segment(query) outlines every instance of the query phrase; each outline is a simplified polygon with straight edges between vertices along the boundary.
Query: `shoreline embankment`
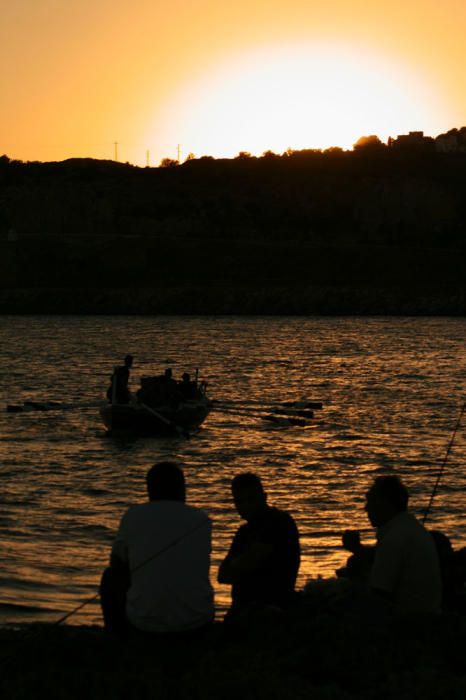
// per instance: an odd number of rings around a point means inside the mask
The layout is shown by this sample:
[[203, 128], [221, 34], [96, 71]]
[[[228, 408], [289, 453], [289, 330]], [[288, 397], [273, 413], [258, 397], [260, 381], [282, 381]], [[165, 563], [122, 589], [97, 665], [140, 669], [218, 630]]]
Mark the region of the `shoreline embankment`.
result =
[[143, 636], [124, 641], [109, 636], [99, 627], [40, 624], [0, 630], [0, 690], [2, 697], [20, 700], [41, 696], [71, 700], [116, 698], [132, 699], [235, 700], [295, 700], [311, 698], [315, 700], [398, 700], [405, 698], [411, 700], [462, 700], [466, 695], [466, 615], [453, 613], [431, 618], [391, 618], [377, 615], [361, 608], [343, 609], [329, 583], [316, 587], [311, 595], [304, 596], [298, 608], [285, 614], [270, 610], [255, 617], [233, 634], [218, 622], [200, 638], [191, 641]]
[[444, 316], [461, 317], [466, 315], [466, 294], [463, 288], [445, 286], [439, 290], [395, 288], [356, 288], [352, 287], [280, 286], [259, 289], [251, 286], [231, 287], [212, 284], [208, 286], [175, 286], [160, 288], [100, 288], [84, 287], [30, 288], [0, 289], [0, 315], [153, 315], [210, 316], [214, 315], [263, 316]]

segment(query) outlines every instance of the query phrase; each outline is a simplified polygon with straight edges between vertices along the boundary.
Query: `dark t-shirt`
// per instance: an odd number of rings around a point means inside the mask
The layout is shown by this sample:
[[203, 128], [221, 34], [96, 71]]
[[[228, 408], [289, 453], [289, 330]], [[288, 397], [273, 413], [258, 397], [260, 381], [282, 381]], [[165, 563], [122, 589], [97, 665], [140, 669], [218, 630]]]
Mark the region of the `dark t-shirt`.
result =
[[112, 376], [112, 381], [107, 393], [107, 399], [111, 402], [113, 398], [113, 381], [115, 381], [116, 387], [116, 403], [128, 403], [130, 399], [130, 394], [128, 386], [130, 371], [128, 366], [124, 365], [116, 367]]
[[253, 602], [263, 602], [281, 606], [285, 605], [293, 593], [300, 562], [300, 554], [299, 535], [295, 522], [290, 514], [272, 507], [267, 507], [263, 514], [256, 521], [246, 523], [239, 528], [232, 542], [227, 558], [234, 558], [245, 553], [253, 544], [258, 543], [272, 545], [273, 549], [266, 561], [258, 569], [243, 574], [240, 581], [235, 582], [232, 586], [232, 600], [234, 606], [247, 604]]

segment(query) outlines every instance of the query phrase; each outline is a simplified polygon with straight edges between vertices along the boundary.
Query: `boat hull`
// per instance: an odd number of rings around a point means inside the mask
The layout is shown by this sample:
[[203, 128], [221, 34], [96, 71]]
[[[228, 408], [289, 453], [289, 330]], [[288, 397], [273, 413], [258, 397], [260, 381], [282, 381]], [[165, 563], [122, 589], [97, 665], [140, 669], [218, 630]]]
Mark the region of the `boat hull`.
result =
[[165, 406], [154, 408], [137, 403], [127, 404], [103, 404], [100, 409], [100, 414], [104, 424], [110, 432], [129, 432], [141, 435], [166, 436], [182, 434], [199, 427], [209, 414], [211, 407], [211, 402], [207, 399], [182, 402], [176, 409]]

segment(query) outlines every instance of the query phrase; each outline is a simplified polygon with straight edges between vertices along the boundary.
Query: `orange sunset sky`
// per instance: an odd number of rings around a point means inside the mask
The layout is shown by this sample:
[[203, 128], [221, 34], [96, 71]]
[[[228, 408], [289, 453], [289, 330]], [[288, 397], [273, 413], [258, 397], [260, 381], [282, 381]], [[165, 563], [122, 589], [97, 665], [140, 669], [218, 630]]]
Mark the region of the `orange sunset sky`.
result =
[[434, 136], [453, 127], [466, 126], [466, 3], [462, 0], [375, 0], [371, 3], [360, 0], [234, 0], [172, 0], [165, 2], [150, 0], [1, 0], [0, 43], [1, 84], [0, 97], [0, 152], [22, 160], [60, 160], [72, 157], [115, 158], [115, 140], [118, 144], [118, 160], [144, 165], [157, 165], [163, 157], [177, 158], [177, 144], [183, 160], [190, 151], [198, 155], [233, 156], [243, 149], [259, 155], [268, 148], [280, 153], [287, 148], [324, 148], [335, 144], [349, 149], [359, 136], [376, 133], [383, 139], [415, 129]]

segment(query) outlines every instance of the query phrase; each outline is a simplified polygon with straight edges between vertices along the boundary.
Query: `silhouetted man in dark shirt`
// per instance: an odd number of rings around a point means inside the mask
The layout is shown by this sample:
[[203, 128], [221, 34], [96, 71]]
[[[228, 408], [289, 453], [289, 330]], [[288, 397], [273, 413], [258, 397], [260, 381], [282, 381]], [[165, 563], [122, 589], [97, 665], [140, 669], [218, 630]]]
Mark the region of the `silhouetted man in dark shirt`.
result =
[[267, 498], [259, 477], [251, 473], [243, 473], [235, 477], [232, 482], [232, 492], [236, 508], [239, 514], [247, 522], [238, 529], [227, 555], [219, 568], [218, 582], [232, 585], [232, 614], [254, 603], [259, 603], [277, 606], [283, 608], [292, 601], [300, 562], [299, 534], [292, 516], [288, 513], [267, 505]]

